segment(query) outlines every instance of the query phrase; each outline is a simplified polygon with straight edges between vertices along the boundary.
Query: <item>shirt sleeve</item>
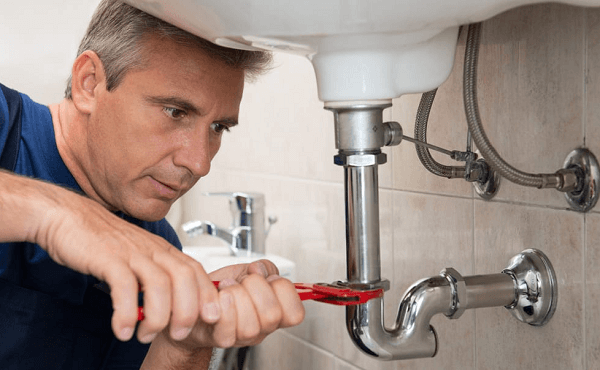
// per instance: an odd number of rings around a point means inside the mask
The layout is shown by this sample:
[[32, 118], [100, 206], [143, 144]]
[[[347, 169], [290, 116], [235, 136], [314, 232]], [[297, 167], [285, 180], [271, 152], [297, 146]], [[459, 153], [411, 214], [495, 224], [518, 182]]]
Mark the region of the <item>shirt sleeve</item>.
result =
[[158, 222], [161, 223], [160, 229], [160, 233], [158, 235], [162, 236], [164, 238], [178, 249], [182, 251], [182, 245], [178, 236], [173, 228], [170, 224], [166, 219], [162, 220]]
[[6, 99], [1, 88], [0, 89], [0, 156], [3, 151], [8, 135], [9, 128], [8, 121], [8, 107]]

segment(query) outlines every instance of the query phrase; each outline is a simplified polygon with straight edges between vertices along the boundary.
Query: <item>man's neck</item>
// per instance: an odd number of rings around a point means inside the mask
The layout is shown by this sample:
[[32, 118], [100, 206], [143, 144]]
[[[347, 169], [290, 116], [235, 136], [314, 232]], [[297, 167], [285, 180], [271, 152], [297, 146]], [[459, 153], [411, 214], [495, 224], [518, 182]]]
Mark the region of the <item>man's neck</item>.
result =
[[109, 210], [115, 211], [109, 204], [104, 201], [95, 190], [85, 170], [88, 166], [87, 145], [86, 146], [87, 139], [85, 130], [87, 117], [78, 112], [72, 100], [64, 98], [59, 104], [49, 105], [52, 118], [55, 135], [56, 144], [60, 155], [64, 163], [86, 195], [99, 203]]

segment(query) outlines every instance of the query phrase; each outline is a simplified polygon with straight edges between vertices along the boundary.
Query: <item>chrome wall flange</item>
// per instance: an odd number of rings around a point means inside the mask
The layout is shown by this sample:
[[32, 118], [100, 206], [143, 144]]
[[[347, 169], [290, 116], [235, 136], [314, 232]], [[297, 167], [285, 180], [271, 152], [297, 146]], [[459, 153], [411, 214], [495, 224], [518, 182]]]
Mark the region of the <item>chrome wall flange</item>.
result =
[[582, 212], [586, 212], [592, 209], [596, 204], [598, 200], [598, 190], [600, 175], [600, 168], [597, 160], [594, 154], [586, 148], [577, 148], [568, 154], [563, 165], [563, 169], [571, 169], [575, 168], [579, 170], [582, 182], [576, 190], [570, 192], [566, 192], [565, 196], [572, 209]]
[[536, 249], [528, 249], [513, 257], [510, 261], [509, 266], [502, 272], [509, 275], [514, 279], [516, 288], [516, 298], [512, 305], [506, 307], [518, 320], [534, 326], [541, 326], [546, 324], [552, 317], [556, 309], [558, 300], [558, 291], [556, 275], [549, 259], [544, 253]]
[[484, 182], [477, 181], [473, 182], [473, 186], [476, 192], [479, 196], [485, 200], [490, 200], [498, 193], [501, 181], [501, 176], [485, 162], [485, 160], [480, 158], [476, 162], [483, 162], [487, 166], [488, 170], [488, 176]]

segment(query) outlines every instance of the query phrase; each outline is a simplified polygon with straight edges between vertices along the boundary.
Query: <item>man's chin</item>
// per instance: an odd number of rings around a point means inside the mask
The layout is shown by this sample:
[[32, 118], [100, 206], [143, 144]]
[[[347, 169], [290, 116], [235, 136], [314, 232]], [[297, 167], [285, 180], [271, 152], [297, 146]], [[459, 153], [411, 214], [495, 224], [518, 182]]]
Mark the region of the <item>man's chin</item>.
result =
[[124, 212], [129, 215], [140, 220], [144, 221], [153, 222], [161, 220], [166, 216], [170, 209], [172, 203], [168, 203], [160, 200], [156, 200], [154, 201], [146, 201], [144, 205], [137, 204], [133, 206], [127, 208]]

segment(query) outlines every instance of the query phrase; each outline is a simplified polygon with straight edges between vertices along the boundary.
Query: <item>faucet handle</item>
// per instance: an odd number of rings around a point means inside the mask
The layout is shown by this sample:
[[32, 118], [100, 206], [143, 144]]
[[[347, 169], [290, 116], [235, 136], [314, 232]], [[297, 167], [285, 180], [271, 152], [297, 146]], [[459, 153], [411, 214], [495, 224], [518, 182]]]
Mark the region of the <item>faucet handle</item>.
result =
[[268, 236], [269, 233], [273, 224], [275, 224], [278, 220], [279, 219], [275, 216], [269, 216], [268, 219], [268, 225], [265, 231], [265, 237]]
[[270, 228], [270, 225], [276, 222], [276, 218], [269, 217], [269, 229], [265, 224], [265, 204], [264, 195], [260, 193], [242, 192], [224, 192], [222, 193], [203, 193], [209, 196], [224, 196], [229, 198], [230, 208], [233, 218], [232, 223], [227, 232], [232, 236], [232, 242], [238, 243], [236, 249], [249, 252], [265, 253], [265, 239]]
[[248, 215], [262, 215], [264, 212], [264, 196], [262, 193], [244, 192], [211, 192], [202, 194], [209, 196], [223, 196], [229, 198], [230, 208], [233, 218], [233, 226], [253, 226], [249, 223], [250, 221]]
[[211, 234], [211, 230], [215, 228], [213, 224], [209, 222], [203, 221], [191, 221], [183, 224], [182, 227], [183, 231], [190, 237], [195, 237], [202, 234]]

